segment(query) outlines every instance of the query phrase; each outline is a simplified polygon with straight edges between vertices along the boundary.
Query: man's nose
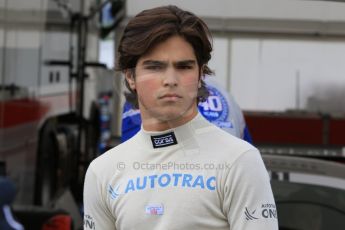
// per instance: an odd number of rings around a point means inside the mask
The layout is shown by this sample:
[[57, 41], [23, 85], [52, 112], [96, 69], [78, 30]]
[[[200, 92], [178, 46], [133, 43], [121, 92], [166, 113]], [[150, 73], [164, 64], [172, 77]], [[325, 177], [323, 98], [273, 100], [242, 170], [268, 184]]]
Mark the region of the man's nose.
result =
[[174, 70], [174, 68], [168, 68], [166, 72], [163, 77], [163, 85], [167, 87], [173, 87], [178, 85], [178, 75], [177, 71]]

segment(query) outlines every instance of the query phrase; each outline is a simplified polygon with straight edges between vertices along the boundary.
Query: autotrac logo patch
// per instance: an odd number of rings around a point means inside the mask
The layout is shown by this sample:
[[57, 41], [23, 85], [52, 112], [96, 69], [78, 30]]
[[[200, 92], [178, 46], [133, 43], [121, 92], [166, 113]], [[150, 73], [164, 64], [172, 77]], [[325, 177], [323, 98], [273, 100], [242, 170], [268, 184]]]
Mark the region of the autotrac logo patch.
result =
[[160, 135], [152, 136], [151, 137], [152, 144], [154, 148], [159, 148], [173, 145], [177, 144], [177, 141], [174, 133], [172, 132], [164, 134]]
[[110, 198], [114, 200], [120, 196], [124, 194], [146, 190], [153, 189], [163, 189], [167, 187], [176, 187], [182, 189], [197, 189], [213, 191], [216, 189], [216, 176], [211, 176], [197, 175], [178, 173], [166, 173], [162, 174], [156, 174], [127, 179], [127, 180], [120, 182], [114, 186], [108, 185], [107, 189], [110, 195]]
[[277, 212], [275, 204], [263, 204], [258, 208], [254, 209], [250, 209], [247, 207], [245, 207], [245, 212], [244, 210], [245, 218], [246, 220], [250, 220], [267, 219], [277, 219]]
[[232, 122], [228, 120], [229, 108], [228, 102], [221, 92], [217, 89], [211, 86], [207, 86], [207, 87], [209, 91], [209, 96], [206, 101], [199, 103], [198, 107], [201, 114], [208, 120], [213, 123], [222, 128], [233, 128], [233, 126]]

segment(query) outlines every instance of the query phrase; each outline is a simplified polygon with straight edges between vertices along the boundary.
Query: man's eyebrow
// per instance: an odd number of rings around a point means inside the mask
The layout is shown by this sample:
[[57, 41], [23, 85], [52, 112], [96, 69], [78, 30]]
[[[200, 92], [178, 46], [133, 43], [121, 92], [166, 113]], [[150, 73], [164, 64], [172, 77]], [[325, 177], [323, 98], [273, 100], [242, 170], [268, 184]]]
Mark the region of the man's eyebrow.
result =
[[196, 64], [196, 60], [180, 60], [182, 61], [178, 61], [174, 62], [174, 65], [195, 65]]
[[152, 60], [145, 60], [143, 63], [143, 65], [166, 65], [168, 64], [164, 61]]
[[[143, 65], [166, 65], [169, 64], [165, 61], [151, 60], [150, 60], [145, 60], [143, 63]], [[174, 65], [194, 65], [196, 64], [196, 60], [180, 60], [182, 61], [178, 61], [174, 62]]]

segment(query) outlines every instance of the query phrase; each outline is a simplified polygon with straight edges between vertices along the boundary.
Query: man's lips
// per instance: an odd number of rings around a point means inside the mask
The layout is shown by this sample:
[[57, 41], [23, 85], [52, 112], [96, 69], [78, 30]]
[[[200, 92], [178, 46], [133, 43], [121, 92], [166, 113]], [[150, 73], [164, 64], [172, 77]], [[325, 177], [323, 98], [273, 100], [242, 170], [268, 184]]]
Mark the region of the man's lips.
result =
[[175, 100], [183, 97], [180, 96], [180, 95], [172, 93], [167, 93], [169, 94], [165, 94], [159, 97], [159, 99], [175, 99]]

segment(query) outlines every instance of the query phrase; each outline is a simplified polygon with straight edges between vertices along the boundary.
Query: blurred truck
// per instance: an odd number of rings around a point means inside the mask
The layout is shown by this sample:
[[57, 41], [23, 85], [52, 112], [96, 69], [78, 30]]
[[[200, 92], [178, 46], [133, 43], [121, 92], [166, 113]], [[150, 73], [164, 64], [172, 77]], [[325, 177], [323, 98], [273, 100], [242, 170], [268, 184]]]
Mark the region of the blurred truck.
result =
[[89, 0], [82, 1], [34, 0], [6, 0], [0, 2], [0, 121], [0, 160], [1, 172], [14, 181], [18, 189], [15, 204], [33, 204], [46, 206], [65, 190], [70, 189], [75, 198], [81, 200], [84, 173], [90, 161], [99, 153], [99, 141], [103, 131], [108, 132], [105, 136], [109, 139], [109, 130], [100, 127], [104, 116], [104, 111], [110, 111], [106, 115], [111, 116], [112, 107], [117, 95], [113, 94], [114, 88], [114, 73], [98, 62], [99, 44], [100, 38], [99, 11], [104, 4]]

